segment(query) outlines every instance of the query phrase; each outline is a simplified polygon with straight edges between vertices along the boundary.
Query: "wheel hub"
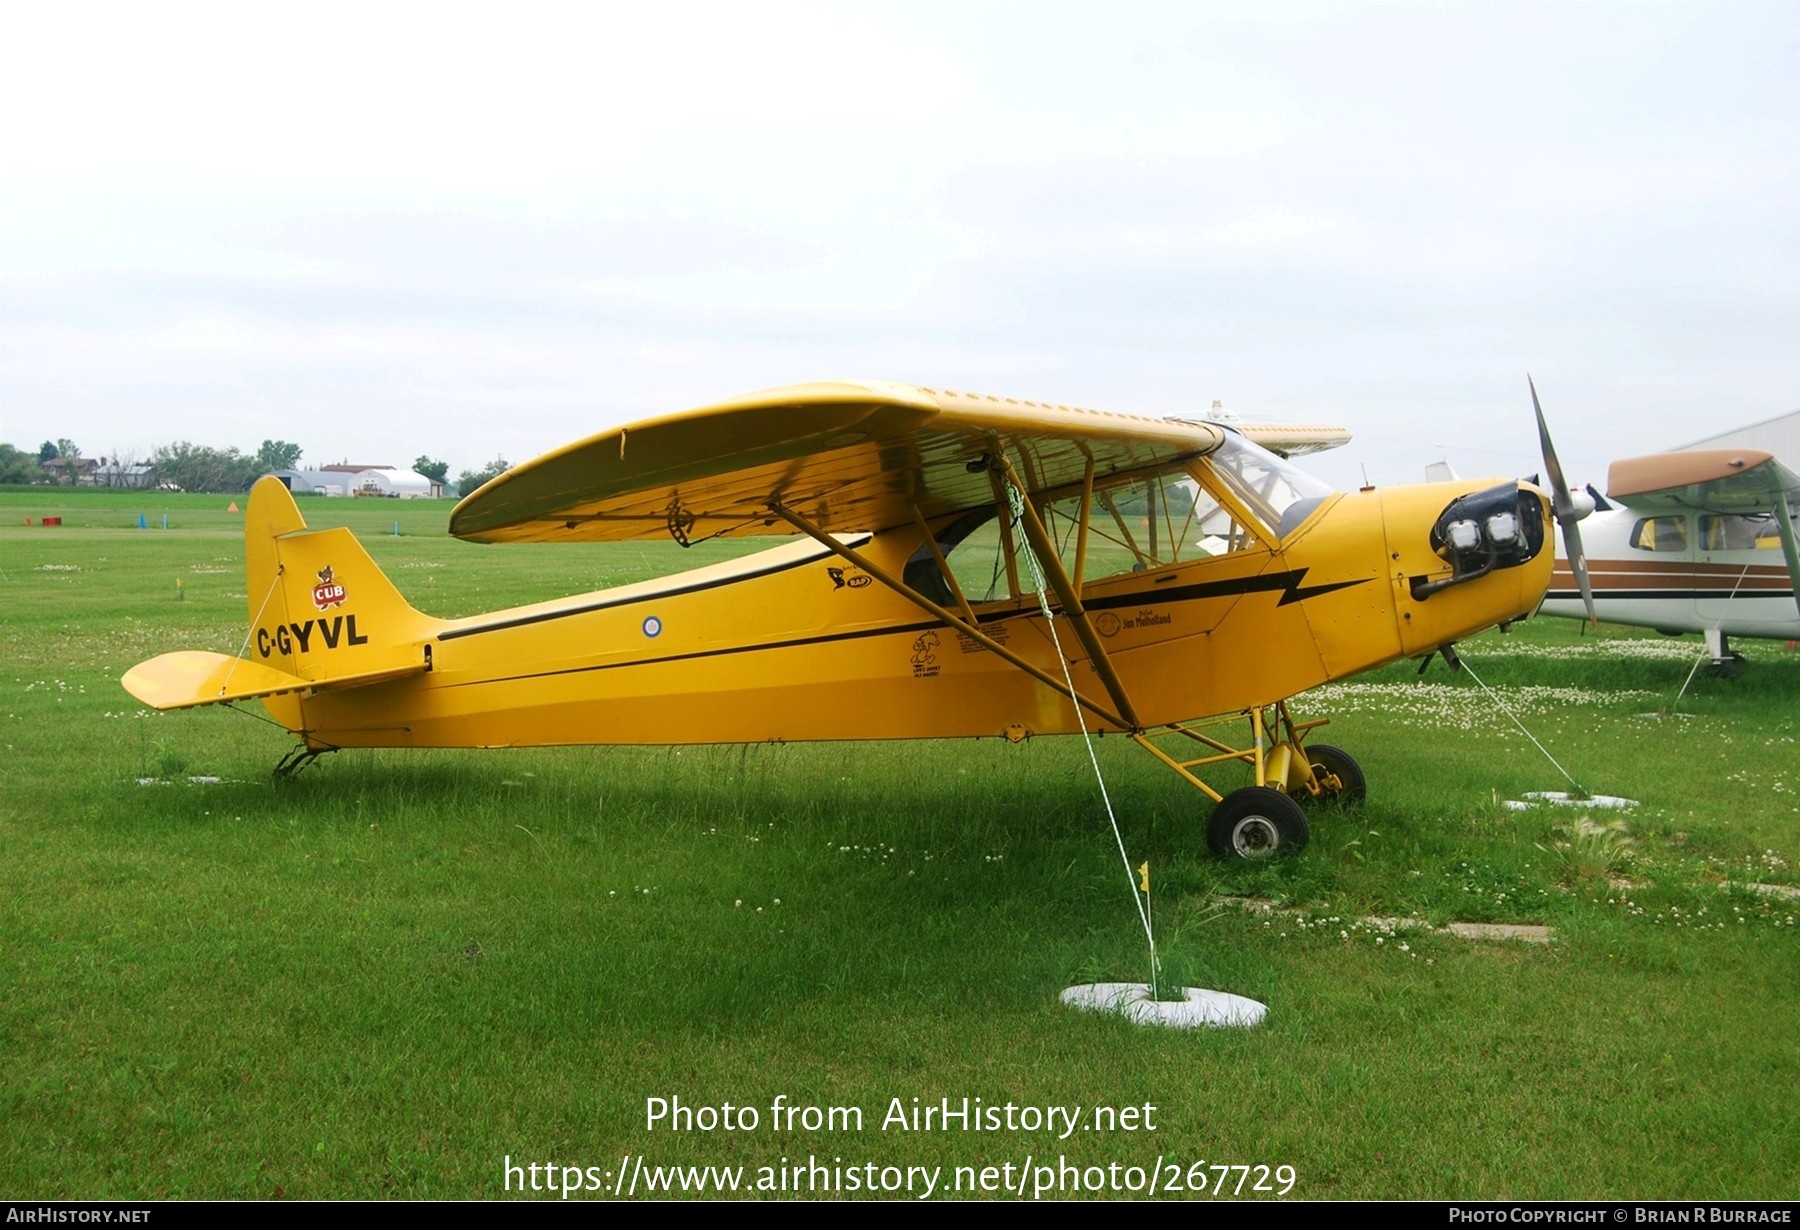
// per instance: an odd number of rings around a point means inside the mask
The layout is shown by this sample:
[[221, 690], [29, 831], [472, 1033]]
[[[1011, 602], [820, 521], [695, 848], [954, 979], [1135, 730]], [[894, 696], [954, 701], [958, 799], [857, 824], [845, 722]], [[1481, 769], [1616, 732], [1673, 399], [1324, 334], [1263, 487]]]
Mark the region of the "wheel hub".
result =
[[1260, 816], [1248, 816], [1238, 821], [1232, 832], [1232, 842], [1237, 855], [1246, 858], [1262, 858], [1273, 854], [1281, 842], [1276, 826], [1267, 818]]

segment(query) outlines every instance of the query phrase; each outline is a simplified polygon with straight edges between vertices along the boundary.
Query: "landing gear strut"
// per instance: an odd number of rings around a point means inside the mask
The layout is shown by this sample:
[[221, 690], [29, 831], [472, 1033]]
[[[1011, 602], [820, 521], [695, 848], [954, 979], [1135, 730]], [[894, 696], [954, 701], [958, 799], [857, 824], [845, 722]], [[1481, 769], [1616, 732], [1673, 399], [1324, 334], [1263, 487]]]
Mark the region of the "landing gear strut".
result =
[[1304, 748], [1318, 791], [1301, 797], [1305, 800], [1349, 805], [1362, 802], [1366, 796], [1366, 780], [1359, 764], [1350, 754], [1334, 746], [1322, 744], [1314, 744]]
[[[1322, 718], [1296, 724], [1283, 701], [1269, 711], [1259, 708], [1240, 715], [1191, 724], [1174, 724], [1154, 732], [1137, 732], [1130, 737], [1216, 804], [1208, 823], [1208, 846], [1220, 857], [1259, 860], [1302, 849], [1309, 839], [1309, 826], [1301, 802], [1360, 803], [1366, 795], [1366, 779], [1352, 755], [1328, 744], [1305, 745], [1306, 734], [1330, 721]], [[1255, 784], [1222, 796], [1197, 775], [1196, 770], [1227, 762], [1249, 763], [1255, 775]], [[1202, 731], [1248, 716], [1252, 730], [1249, 747], [1235, 747]], [[1214, 754], [1181, 761], [1154, 741], [1176, 735], [1211, 749]]]
[[1734, 664], [1744, 661], [1742, 656], [1730, 648], [1727, 637], [1719, 627], [1705, 629], [1706, 644], [1712, 660], [1705, 673], [1710, 676], [1734, 680], [1738, 674]]

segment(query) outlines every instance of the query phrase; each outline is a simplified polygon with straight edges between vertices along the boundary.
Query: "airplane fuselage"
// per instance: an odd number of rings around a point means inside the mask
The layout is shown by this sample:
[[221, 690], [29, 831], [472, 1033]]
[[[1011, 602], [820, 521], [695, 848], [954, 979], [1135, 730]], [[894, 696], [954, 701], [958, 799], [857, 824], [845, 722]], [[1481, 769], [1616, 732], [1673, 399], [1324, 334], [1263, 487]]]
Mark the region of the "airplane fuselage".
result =
[[[267, 609], [251, 630], [253, 660], [303, 677], [325, 679], [346, 669], [387, 669], [422, 655], [429, 669], [371, 686], [268, 697], [269, 712], [316, 747], [430, 747], [653, 744], [1037, 735], [1124, 727], [1078, 708], [1066, 697], [821, 544], [806, 539], [676, 576], [460, 620], [432, 620], [401, 602], [346, 530], [298, 531], [276, 535], [272, 550], [288, 576], [332, 575], [330, 607]], [[1085, 581], [1080, 603], [1143, 728], [1259, 706], [1530, 614], [1548, 581], [1551, 552], [1417, 597], [1423, 583], [1452, 573], [1430, 540], [1433, 524], [1456, 497], [1485, 485], [1467, 482], [1329, 496], [1278, 541]], [[1105, 696], [1093, 662], [1064, 614], [1047, 621], [1021, 555], [1010, 567], [1021, 579], [1000, 600], [968, 602], [981, 634], [1060, 681], [1066, 668], [1078, 693]], [[878, 535], [839, 534], [836, 540], [873, 568], [897, 577], [926, 549], [922, 530], [907, 525]], [[1524, 487], [1520, 508], [1543, 496]]]
[[[1598, 619], [1673, 633], [1716, 632], [1729, 636], [1775, 639], [1800, 639], [1800, 612], [1780, 545], [1771, 528], [1764, 536], [1740, 527], [1747, 519], [1689, 511], [1654, 511], [1617, 506], [1590, 513], [1579, 525]], [[1576, 582], [1560, 543], [1555, 571], [1541, 612], [1547, 615], [1583, 619], [1587, 617]]]

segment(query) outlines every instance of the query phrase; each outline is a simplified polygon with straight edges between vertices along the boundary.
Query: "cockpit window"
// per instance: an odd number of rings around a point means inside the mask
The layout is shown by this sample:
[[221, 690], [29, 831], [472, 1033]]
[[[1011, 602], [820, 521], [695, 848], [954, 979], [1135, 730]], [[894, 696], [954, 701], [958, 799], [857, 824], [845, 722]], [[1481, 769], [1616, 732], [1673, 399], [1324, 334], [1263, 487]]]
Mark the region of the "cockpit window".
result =
[[[1033, 502], [1063, 570], [1079, 586], [1129, 574], [1267, 547], [1299, 526], [1332, 492], [1331, 488], [1249, 441], [1228, 433], [1221, 448], [1209, 456], [1125, 476], [1097, 478], [1088, 494], [1078, 485], [1035, 496]], [[936, 531], [935, 543], [964, 598], [975, 605], [1021, 597], [1031, 586], [1022, 557], [1026, 537], [995, 504], [968, 510]], [[943, 606], [956, 606], [956, 596], [926, 543], [908, 559], [902, 575], [907, 587]]]
[[1084, 547], [1080, 530], [1083, 495], [1078, 489], [1044, 502], [1039, 509], [1063, 567], [1070, 576], [1092, 581], [1255, 548], [1261, 539], [1261, 531], [1244, 523], [1200, 484], [1189, 464], [1176, 464], [1158, 472], [1095, 486]]
[[1262, 520], [1277, 538], [1284, 538], [1295, 529], [1333, 492], [1332, 487], [1265, 449], [1229, 431], [1222, 446], [1205, 459], [1258, 519]]
[[[969, 510], [935, 534], [937, 545], [964, 596], [972, 605], [1011, 597], [1011, 591], [1007, 544], [1001, 543], [1003, 523], [992, 504]], [[908, 560], [902, 573], [906, 586], [945, 607], [955, 606], [957, 600], [927, 545], [921, 545]]]

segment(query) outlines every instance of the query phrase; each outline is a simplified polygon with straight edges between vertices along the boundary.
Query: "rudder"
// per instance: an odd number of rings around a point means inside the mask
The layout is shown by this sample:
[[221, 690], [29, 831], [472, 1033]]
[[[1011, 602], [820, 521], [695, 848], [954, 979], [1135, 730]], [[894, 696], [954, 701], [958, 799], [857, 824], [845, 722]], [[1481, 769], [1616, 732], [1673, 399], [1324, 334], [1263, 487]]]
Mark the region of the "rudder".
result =
[[272, 476], [261, 479], [252, 490], [246, 513], [247, 600], [250, 612], [248, 659], [305, 679], [320, 681], [416, 668], [429, 659], [427, 643], [441, 623], [413, 609], [346, 527], [310, 531], [288, 489]]

